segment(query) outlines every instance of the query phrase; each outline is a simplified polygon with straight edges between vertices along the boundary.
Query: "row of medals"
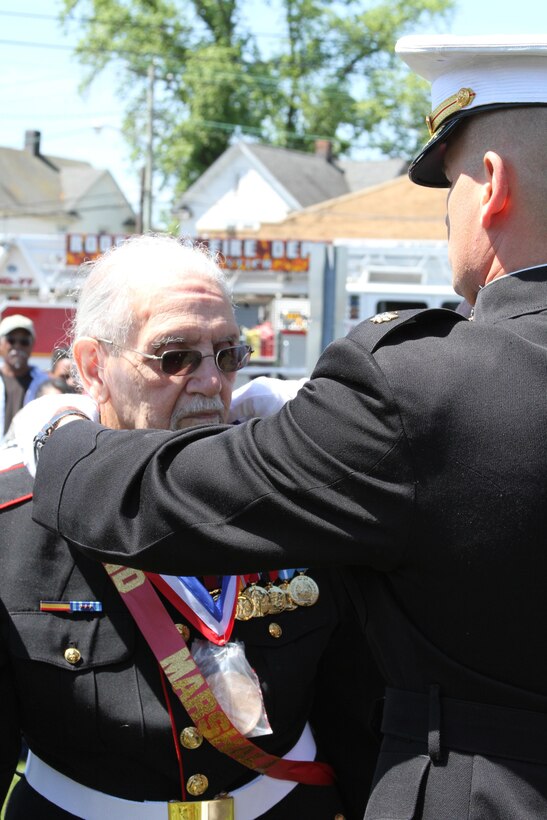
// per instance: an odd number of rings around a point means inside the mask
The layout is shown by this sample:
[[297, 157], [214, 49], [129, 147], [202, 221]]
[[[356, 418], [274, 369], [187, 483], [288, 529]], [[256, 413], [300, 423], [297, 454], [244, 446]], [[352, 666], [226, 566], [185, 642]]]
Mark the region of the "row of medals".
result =
[[292, 611], [302, 607], [309, 607], [316, 603], [319, 597], [319, 589], [317, 583], [303, 572], [288, 580], [283, 580], [280, 584], [269, 582], [264, 587], [254, 583], [249, 584], [238, 596], [235, 618], [241, 621], [246, 621], [253, 618], [279, 614], [285, 611]]

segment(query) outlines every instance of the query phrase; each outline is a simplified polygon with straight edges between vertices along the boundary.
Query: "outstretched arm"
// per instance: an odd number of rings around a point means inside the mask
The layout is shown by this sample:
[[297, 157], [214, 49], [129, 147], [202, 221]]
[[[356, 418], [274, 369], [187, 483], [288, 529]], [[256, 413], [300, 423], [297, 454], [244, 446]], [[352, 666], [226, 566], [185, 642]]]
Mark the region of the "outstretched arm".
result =
[[346, 339], [329, 346], [312, 379], [275, 416], [228, 428], [202, 428], [176, 433], [160, 431], [113, 431], [79, 420], [56, 432], [42, 450], [35, 490], [34, 515], [36, 520], [66, 537], [92, 558], [168, 573], [199, 574], [212, 570], [225, 573], [251, 570], [265, 565], [276, 567], [362, 563], [384, 569], [394, 566], [405, 547], [414, 488], [410, 459], [397, 408], [384, 377], [371, 356], [353, 340]]

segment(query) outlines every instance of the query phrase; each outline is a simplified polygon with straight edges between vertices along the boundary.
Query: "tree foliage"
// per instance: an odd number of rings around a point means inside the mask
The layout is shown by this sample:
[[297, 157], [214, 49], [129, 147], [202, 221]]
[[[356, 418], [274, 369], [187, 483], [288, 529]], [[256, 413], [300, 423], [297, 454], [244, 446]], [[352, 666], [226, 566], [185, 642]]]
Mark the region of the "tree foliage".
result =
[[278, 14], [274, 37], [262, 38], [260, 0], [63, 0], [62, 20], [77, 42], [77, 55], [86, 69], [86, 84], [108, 65], [115, 65], [125, 115], [124, 130], [131, 144], [135, 161], [141, 162], [146, 150], [147, 97], [150, 87], [150, 66], [154, 65], [154, 167], [181, 193], [228, 147], [235, 135], [295, 149], [313, 150], [315, 139], [331, 139], [338, 156], [349, 155], [357, 149], [376, 149], [389, 156], [410, 156], [424, 139], [423, 114], [428, 104], [425, 84], [408, 73], [394, 54], [394, 45], [399, 36], [417, 30], [437, 29], [448, 21], [454, 0], [380, 0], [372, 3], [365, 0], [278, 0], [268, 4], [269, 15]]

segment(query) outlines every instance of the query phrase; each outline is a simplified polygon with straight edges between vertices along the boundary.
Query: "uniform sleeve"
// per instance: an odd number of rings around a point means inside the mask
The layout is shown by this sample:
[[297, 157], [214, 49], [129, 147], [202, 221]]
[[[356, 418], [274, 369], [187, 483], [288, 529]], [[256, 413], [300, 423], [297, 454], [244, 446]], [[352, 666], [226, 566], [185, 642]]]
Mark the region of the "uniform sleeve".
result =
[[198, 428], [178, 433], [159, 431], [111, 431], [86, 421], [76, 421], [56, 431], [40, 453], [33, 508], [35, 520], [57, 532], [93, 558], [171, 574], [187, 574], [248, 572], [261, 567], [326, 566], [337, 564], [363, 564], [387, 571], [397, 565], [407, 541], [413, 512], [414, 480], [409, 451], [396, 402], [376, 361], [354, 340], [346, 338], [332, 344], [322, 357], [311, 380], [276, 415], [229, 428]]

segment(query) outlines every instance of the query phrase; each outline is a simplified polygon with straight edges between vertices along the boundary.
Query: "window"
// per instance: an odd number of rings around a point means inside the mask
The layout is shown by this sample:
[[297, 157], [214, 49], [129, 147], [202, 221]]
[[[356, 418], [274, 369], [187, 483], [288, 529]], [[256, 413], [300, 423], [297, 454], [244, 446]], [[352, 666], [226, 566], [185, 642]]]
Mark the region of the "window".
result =
[[419, 302], [395, 300], [382, 300], [377, 303], [376, 308], [378, 313], [410, 309], [421, 309], [430, 307], [426, 302]]
[[360, 313], [360, 298], [358, 294], [351, 294], [349, 302], [349, 320], [355, 320], [359, 319]]

